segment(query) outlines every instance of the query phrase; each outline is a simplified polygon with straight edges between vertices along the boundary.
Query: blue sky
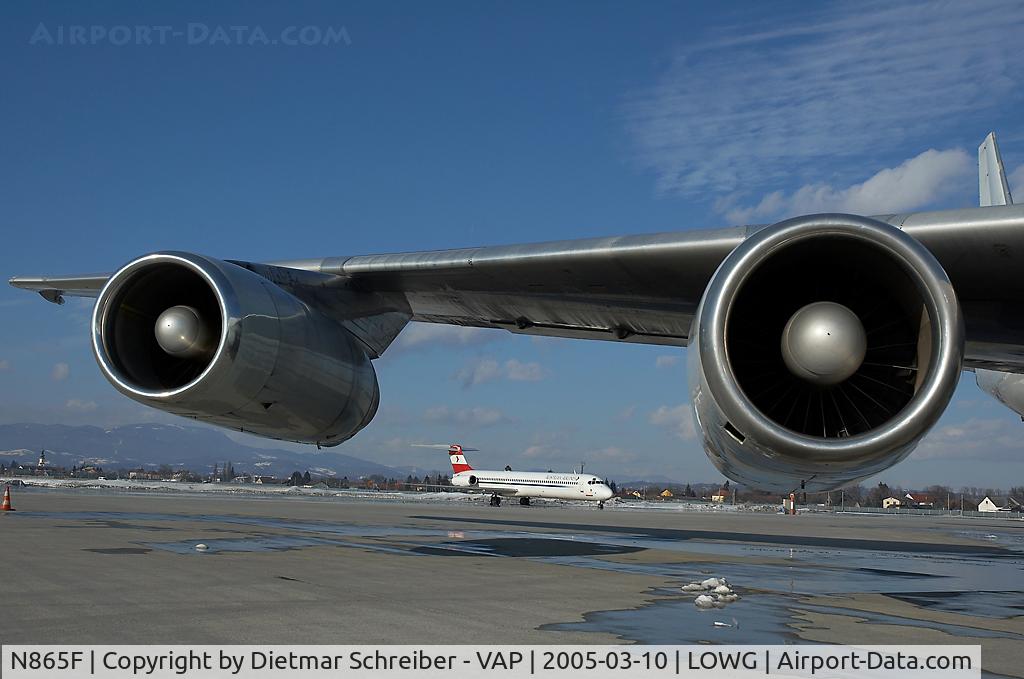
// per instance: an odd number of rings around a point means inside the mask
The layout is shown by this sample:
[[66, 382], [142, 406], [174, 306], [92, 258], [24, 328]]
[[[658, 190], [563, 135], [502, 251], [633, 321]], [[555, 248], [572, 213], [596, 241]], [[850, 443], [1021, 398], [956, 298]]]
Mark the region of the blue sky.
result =
[[[772, 221], [788, 215], [834, 208], [863, 213], [974, 205], [977, 199], [975, 149], [988, 130], [997, 130], [1012, 183], [1024, 197], [1024, 128], [1020, 121], [1024, 8], [1017, 3], [713, 3], [368, 2], [244, 3], [11, 3], [0, 9], [3, 154], [0, 169], [0, 272], [6, 275], [111, 270], [141, 253], [170, 248], [253, 261], [531, 241]], [[478, 463], [565, 469], [579, 462], [619, 480], [649, 475], [705, 482], [720, 478], [699, 448], [688, 415], [683, 350], [515, 337], [503, 332], [412, 326], [377, 365], [384, 400], [377, 419], [341, 451], [391, 464], [424, 464], [423, 453], [409, 443], [461, 441], [482, 449]], [[3, 285], [0, 295], [0, 420], [112, 424], [170, 419], [116, 395], [96, 369], [88, 347], [89, 303], [72, 301], [61, 309]], [[914, 457], [879, 477], [891, 483], [995, 486], [1024, 483], [1019, 419], [983, 394], [966, 374], [951, 408]], [[303, 31], [345, 36], [331, 44], [281, 44]], [[87, 44], [68, 45], [71, 26], [100, 27]], [[163, 25], [183, 35], [157, 40]], [[137, 31], [150, 27], [150, 45]]]

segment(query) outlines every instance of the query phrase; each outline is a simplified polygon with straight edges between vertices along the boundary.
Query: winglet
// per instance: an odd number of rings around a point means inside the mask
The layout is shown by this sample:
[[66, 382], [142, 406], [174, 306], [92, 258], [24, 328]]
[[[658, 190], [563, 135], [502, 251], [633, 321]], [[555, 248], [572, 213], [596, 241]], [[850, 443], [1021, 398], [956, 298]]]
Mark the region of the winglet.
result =
[[1008, 205], [1013, 204], [1004, 169], [994, 132], [991, 132], [979, 147], [978, 153], [979, 175], [979, 194], [981, 207]]

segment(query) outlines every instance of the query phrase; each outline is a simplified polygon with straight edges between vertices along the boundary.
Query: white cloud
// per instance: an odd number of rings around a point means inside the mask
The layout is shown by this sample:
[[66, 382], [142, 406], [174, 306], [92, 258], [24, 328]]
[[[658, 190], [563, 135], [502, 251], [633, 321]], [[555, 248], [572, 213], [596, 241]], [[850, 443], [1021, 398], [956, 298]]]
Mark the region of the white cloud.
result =
[[68, 364], [63, 362], [59, 362], [54, 365], [51, 371], [51, 379], [54, 381], [65, 381], [69, 376], [70, 372], [70, 368]]
[[[531, 444], [521, 453], [522, 457], [530, 459], [542, 457], [546, 459], [558, 460], [569, 450], [573, 449], [573, 444], [578, 442], [577, 432], [563, 421], [563, 429], [536, 431], [531, 435]], [[574, 459], [578, 459], [576, 452], [572, 453]]]
[[480, 384], [500, 379], [502, 375], [502, 371], [500, 366], [496, 360], [492, 359], [477, 359], [461, 369], [456, 373], [455, 378], [466, 388]]
[[522, 456], [527, 458], [550, 457], [554, 452], [549, 446], [541, 445], [532, 445], [523, 451]]
[[78, 399], [69, 399], [66, 404], [67, 409], [77, 412], [94, 412], [98, 407], [97, 403], [93, 401], [86, 401]]
[[630, 420], [634, 415], [636, 411], [637, 405], [631, 405], [624, 408], [616, 415], [616, 419], [623, 421]]
[[451, 409], [446, 406], [438, 406], [427, 410], [423, 418], [429, 422], [464, 426], [483, 427], [492, 426], [510, 421], [502, 411], [490, 408], [476, 407], [465, 409]]
[[508, 360], [503, 364], [492, 358], [474, 359], [455, 374], [455, 378], [466, 388], [480, 384], [506, 378], [511, 381], [540, 381], [546, 377], [546, 370], [537, 362], [523, 362], [513, 359]]
[[757, 205], [749, 207], [729, 207], [729, 199], [718, 201], [717, 206], [731, 222], [743, 224], [811, 213], [838, 212], [861, 214], [875, 214], [913, 210], [933, 202], [957, 187], [967, 185], [975, 172], [975, 161], [961, 149], [938, 151], [931, 149], [905, 161], [897, 167], [883, 169], [864, 182], [841, 189], [822, 183], [808, 184], [788, 195], [778, 190], [763, 197]]
[[1008, 175], [1008, 184], [1011, 192], [1011, 196], [1017, 201], [1024, 202], [1024, 165], [1020, 165], [1012, 172]]
[[656, 357], [655, 363], [657, 368], [661, 369], [674, 367], [679, 361], [679, 357], [674, 355], [660, 355]]
[[[795, 177], [802, 184], [828, 183], [841, 186], [857, 181], [852, 175], [836, 176], [837, 167], [858, 167], [858, 163], [907, 145], [924, 148], [954, 134], [957, 138], [987, 112], [1012, 109], [1021, 99], [1022, 56], [1019, 37], [1024, 29], [1024, 5], [1014, 0], [981, 0], [969, 3], [935, 1], [898, 3], [876, 0], [872, 2], [801, 6], [779, 17], [779, 30], [763, 31], [752, 20], [716, 31], [707, 42], [686, 45], [670, 56], [669, 65], [654, 85], [632, 93], [622, 105], [626, 126], [636, 143], [638, 165], [656, 174], [658, 192], [692, 196], [723, 195], [745, 190], [756, 196]], [[979, 143], [988, 129], [973, 131]]]
[[525, 363], [512, 359], [506, 362], [505, 367], [507, 378], [513, 381], [542, 381], [546, 376], [546, 371], [538, 362], [531, 362]]
[[637, 453], [631, 450], [625, 449], [615, 446], [609, 446], [598, 450], [591, 451], [586, 454], [588, 461], [625, 463], [635, 461], [638, 457]]
[[492, 342], [501, 337], [501, 333], [497, 330], [469, 327], [414, 322], [407, 325], [386, 353], [392, 355], [416, 349], [435, 347], [463, 347], [478, 346]]
[[961, 423], [940, 426], [928, 434], [912, 455], [912, 459], [922, 460], [933, 459], [950, 459], [1004, 461], [1017, 461], [1020, 456], [1020, 432], [1021, 424], [1016, 417], [986, 419], [972, 418]]
[[696, 434], [692, 411], [688, 404], [683, 404], [676, 406], [661, 406], [650, 414], [649, 422], [654, 425], [665, 428], [681, 439], [688, 440], [695, 438]]

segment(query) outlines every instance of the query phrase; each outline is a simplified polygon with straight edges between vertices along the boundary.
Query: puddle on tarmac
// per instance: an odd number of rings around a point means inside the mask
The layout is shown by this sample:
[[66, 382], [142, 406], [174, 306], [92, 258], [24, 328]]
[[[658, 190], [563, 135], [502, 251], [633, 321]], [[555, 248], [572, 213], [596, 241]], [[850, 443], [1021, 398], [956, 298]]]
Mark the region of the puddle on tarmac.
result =
[[413, 551], [422, 553], [427, 549], [432, 554], [442, 554], [446, 552], [465, 553], [480, 555], [528, 558], [622, 554], [643, 551], [642, 547], [602, 543], [593, 541], [583, 541], [550, 537], [500, 537], [498, 538], [467, 540], [459, 543], [445, 543], [414, 548]]
[[[1000, 619], [1024, 615], [1024, 595], [1020, 592], [1024, 559], [1024, 537], [1007, 530], [981, 533], [995, 535], [990, 546], [944, 545], [945, 533], [936, 532], [936, 541], [928, 544], [830, 538], [795, 538], [724, 533], [496, 520], [469, 520], [457, 523], [449, 517], [415, 517], [441, 522], [445, 529], [285, 520], [268, 517], [89, 512], [65, 513], [25, 512], [24, 516], [89, 522], [117, 529], [164, 530], [168, 527], [143, 525], [152, 522], [201, 524], [203, 539], [139, 543], [142, 547], [89, 550], [106, 554], [141, 554], [153, 549], [197, 557], [236, 552], [265, 552], [327, 546], [377, 551], [414, 557], [513, 557], [571, 567], [650, 575], [666, 579], [675, 585], [653, 593], [666, 597], [630, 610], [590, 612], [582, 622], [550, 625], [542, 629], [607, 632], [641, 643], [794, 643], [799, 641], [792, 626], [799, 611], [845, 615], [872, 623], [933, 628], [960, 636], [1024, 637], [1007, 633], [802, 603], [806, 596], [878, 592], [927, 610]], [[700, 610], [677, 587], [712, 576], [726, 576], [744, 598], [722, 609]], [[643, 557], [632, 562], [627, 556], [657, 549], [674, 555], [667, 563]], [[230, 537], [210, 537], [215, 532], [235, 533]], [[978, 533], [960, 533], [978, 540]], [[208, 550], [194, 550], [201, 541]], [[472, 528], [452, 529], [470, 523]]]
[[[765, 595], [742, 599], [721, 609], [700, 610], [693, 605], [693, 597], [679, 597], [658, 601], [638, 609], [587, 613], [583, 622], [546, 625], [540, 629], [578, 632], [585, 631], [611, 633], [629, 641], [647, 644], [774, 644], [803, 643], [790, 628], [782, 623], [789, 614], [787, 608], [790, 601], [784, 597]], [[731, 626], [715, 626], [716, 622]]]
[[[182, 554], [208, 555], [226, 552], [251, 552], [280, 551], [327, 544], [336, 545], [335, 541], [307, 537], [273, 536], [256, 536], [234, 539], [198, 539], [173, 542], [150, 542], [144, 543], [150, 548]], [[195, 549], [198, 544], [205, 544], [207, 549], [201, 550]]]
[[634, 610], [602, 611], [585, 614], [583, 622], [546, 625], [540, 629], [579, 632], [600, 632], [613, 634], [625, 640], [647, 644], [772, 644], [815, 643], [800, 639], [793, 624], [806, 624], [798, 615], [802, 611], [855, 618], [869, 624], [918, 627], [937, 630], [962, 637], [1005, 638], [1024, 641], [1024, 636], [1011, 633], [934, 622], [842, 608], [803, 604], [795, 597], [773, 594], [753, 594], [721, 609], [702, 610], [693, 606], [693, 597], [673, 596]]
[[929, 592], [905, 593], [889, 593], [891, 597], [914, 605], [936, 610], [975, 616], [995, 618], [1007, 618], [1024, 615], [1024, 596], [1018, 591], [933, 591]]
[[146, 548], [137, 548], [121, 547], [119, 548], [88, 548], [81, 550], [84, 551], [100, 554], [112, 555], [133, 554], [146, 554], [153, 550]]

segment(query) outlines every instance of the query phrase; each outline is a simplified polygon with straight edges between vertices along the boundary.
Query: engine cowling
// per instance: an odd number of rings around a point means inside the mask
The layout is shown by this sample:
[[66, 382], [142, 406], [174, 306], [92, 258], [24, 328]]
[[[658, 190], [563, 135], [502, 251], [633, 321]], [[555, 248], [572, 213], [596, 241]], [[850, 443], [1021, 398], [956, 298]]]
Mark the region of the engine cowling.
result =
[[891, 225], [854, 215], [814, 215], [781, 222], [752, 234], [723, 261], [707, 289], [695, 316], [688, 359], [692, 405], [710, 460], [725, 476], [749, 486], [778, 492], [831, 490], [879, 472], [907, 457], [948, 406], [961, 372], [964, 338], [962, 315], [951, 282], [934, 256], [916, 240]]
[[235, 264], [191, 253], [159, 252], [132, 261], [111, 277], [97, 299], [92, 322], [93, 352], [104, 375], [120, 392], [139, 402], [164, 411], [271, 438], [331, 446], [345, 441], [371, 421], [380, 400], [375, 371], [361, 344], [342, 327], [261, 276]]
[[1024, 374], [1006, 373], [982, 369], [977, 369], [976, 374], [976, 382], [981, 389], [1018, 414], [1024, 421]]

